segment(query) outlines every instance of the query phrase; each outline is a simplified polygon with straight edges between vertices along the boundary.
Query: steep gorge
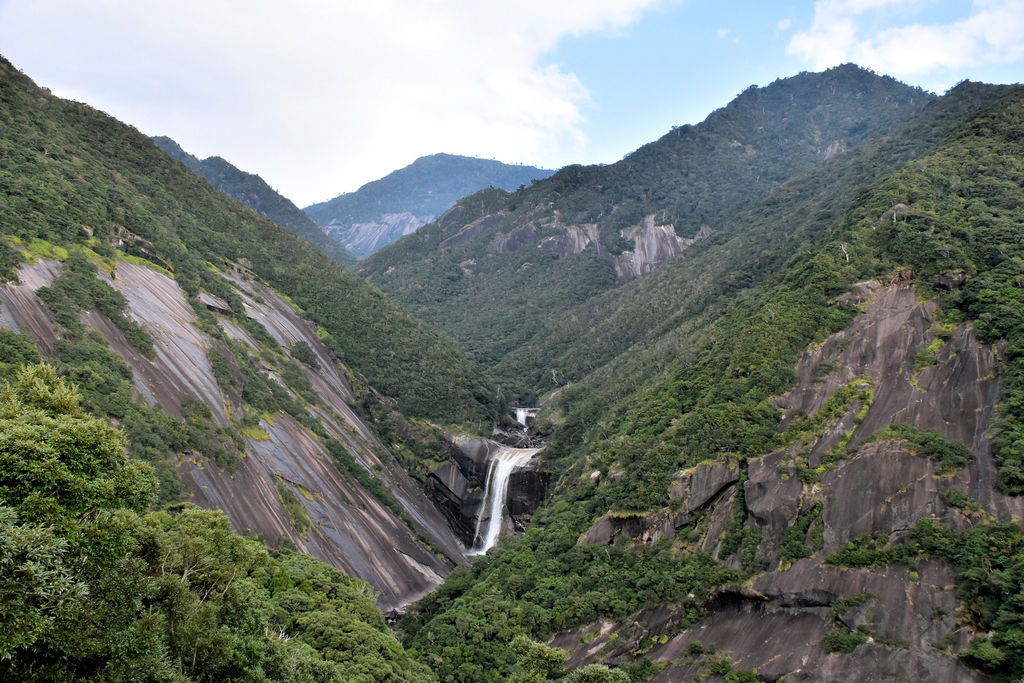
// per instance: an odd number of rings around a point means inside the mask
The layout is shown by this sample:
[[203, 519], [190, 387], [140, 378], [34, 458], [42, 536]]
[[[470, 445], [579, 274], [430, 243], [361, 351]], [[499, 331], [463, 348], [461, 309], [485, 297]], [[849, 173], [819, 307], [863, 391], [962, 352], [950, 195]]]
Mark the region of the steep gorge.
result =
[[[368, 471], [381, 480], [413, 524], [412, 528], [364, 487], [339, 472], [330, 453], [308, 429], [286, 414], [264, 415], [247, 435], [239, 465], [226, 470], [197, 453], [184, 453], [177, 465], [191, 500], [204, 507], [225, 510], [237, 532], [255, 532], [275, 546], [283, 541], [369, 582], [379, 591], [378, 604], [386, 611], [403, 605], [432, 590], [455, 565], [463, 564], [463, 545], [452, 533], [443, 517], [349, 404], [354, 401], [353, 391], [310, 324], [276, 293], [239, 271], [230, 275], [250, 317], [266, 328], [284, 355], [300, 341], [312, 349], [319, 367], [301, 366], [317, 398], [306, 410]], [[106, 316], [93, 310], [82, 315], [87, 326], [98, 331], [131, 368], [134, 387], [146, 402], [182, 417], [182, 405], [191, 399], [202, 400], [219, 426], [230, 427], [231, 419], [245, 412], [241, 395], [219, 385], [207, 354], [230, 354], [224, 339], [215, 339], [196, 327], [197, 317], [179, 286], [169, 276], [144, 265], [121, 263], [111, 272], [109, 282], [126, 297], [129, 313], [153, 339], [156, 356], [151, 360], [136, 352]], [[43, 303], [32, 292], [51, 283], [61, 270], [61, 263], [42, 259], [19, 270], [21, 285], [5, 284], [1, 294], [9, 328], [29, 332], [42, 344], [53, 344], [61, 332]], [[228, 339], [254, 353], [267, 350], [226, 315], [217, 318]], [[299, 399], [277, 374], [273, 365], [264, 364], [265, 372]]]
[[[548, 440], [542, 453], [509, 476], [512, 535], [468, 563], [499, 442], [465, 435], [489, 430], [506, 397], [442, 338], [307, 245], [201, 184], [156, 152], [147, 139], [86, 107], [49, 97], [1, 62], [0, 263], [12, 279], [0, 288], [0, 373], [41, 356], [79, 386], [86, 408], [123, 429], [129, 453], [154, 467], [162, 509], [146, 519], [126, 559], [149, 568], [158, 536], [187, 520], [196, 539], [215, 533], [226, 548], [250, 543], [226, 532], [226, 520], [181, 502], [229, 510], [234, 528], [319, 557], [371, 581], [385, 610], [419, 598], [397, 626], [417, 665], [392, 640], [355, 638], [402, 664], [394, 675], [469, 681], [529, 677], [543, 663], [542, 680], [592, 675], [670, 681], [716, 676], [753, 680], [880, 679], [980, 680], [1024, 675], [1022, 596], [1024, 445], [1024, 301], [1021, 297], [1024, 89], [965, 84], [918, 110], [921, 93], [847, 67], [746, 93], [701, 129], [674, 132], [615, 169], [568, 169], [551, 180], [559, 198], [533, 203], [541, 189], [479, 193], [394, 249], [423, 247], [434, 278], [405, 284], [409, 296], [460, 298], [507, 256], [503, 316], [519, 327], [518, 309], [551, 307], [551, 320], [530, 330], [491, 328], [485, 344], [521, 357], [528, 393], [554, 387], [532, 423]], [[715, 220], [691, 225], [703, 238], [685, 246], [669, 227], [684, 211], [681, 186], [641, 192], [642, 161], [709, 133], [748, 175], [762, 149], [730, 128], [732, 116], [827, 83], [852, 85], [858, 116], [836, 111], [850, 143], [816, 144], [770, 165], [763, 195], [740, 198]], [[303, 575], [325, 567], [308, 558], [225, 569], [225, 582], [196, 594], [311, 603]], [[620, 671], [565, 672], [554, 646], [566, 649], [570, 667], [607, 663]], [[155, 573], [162, 587], [207, 575], [174, 565], [173, 576]], [[350, 628], [346, 612], [323, 609], [312, 622]], [[660, 267], [624, 284], [614, 266], [638, 271], [665, 255]], [[547, 362], [553, 349], [577, 362], [561, 376]], [[145, 512], [124, 510], [97, 517], [102, 525]], [[525, 282], [550, 289], [536, 300], [517, 288]], [[276, 645], [277, 621], [253, 622]], [[152, 594], [131, 602], [145, 620]], [[480, 311], [451, 308], [465, 325]], [[631, 229], [635, 252], [614, 238]], [[196, 632], [220, 638], [227, 622]], [[557, 328], [546, 346], [523, 345]]]
[[[905, 128], [919, 133], [913, 143], [887, 136], [828, 175], [801, 179], [733, 219], [730, 242], [700, 247], [602, 298], [593, 318], [633, 340], [580, 380], [556, 390], [535, 420], [552, 434], [543, 458], [561, 474], [528, 530], [414, 606], [400, 625], [409, 647], [463, 642], [453, 631], [462, 623], [485, 635], [471, 653], [452, 650], [437, 663], [442, 675], [515, 669], [515, 660], [488, 644], [495, 612], [541, 647], [564, 648], [571, 668], [604, 662], [640, 679], [676, 682], [726, 674], [739, 680], [1000, 680], [1024, 673], [1019, 604], [1024, 535], [1020, 477], [1021, 316], [1017, 236], [1021, 215], [1020, 125], [1024, 118], [1024, 89], [962, 84]], [[762, 235], [788, 231], [799, 241], [788, 255], [764, 248]], [[857, 168], [882, 168], [899, 159], [888, 173], [864, 176]], [[859, 177], [867, 183], [822, 187]]]
[[[6, 348], [22, 348], [21, 334], [43, 359], [81, 387], [87, 408], [125, 430], [129, 454], [149, 462], [157, 472], [161, 504], [193, 503], [227, 512], [235, 530], [310, 554], [374, 585], [379, 607], [391, 610], [425, 594], [464, 561], [465, 547], [417, 480], [446, 458], [444, 429], [476, 429], [494, 419], [493, 392], [484, 378], [449, 343], [310, 245], [222, 194], [158, 150], [147, 137], [89, 107], [50, 96], [5, 61], [0, 61], [0, 122], [4, 151], [0, 158], [0, 244], [7, 283], [0, 286], [0, 316]], [[47, 131], [45, 150], [31, 143], [40, 130]], [[16, 370], [4, 357], [0, 367], [7, 378]]]

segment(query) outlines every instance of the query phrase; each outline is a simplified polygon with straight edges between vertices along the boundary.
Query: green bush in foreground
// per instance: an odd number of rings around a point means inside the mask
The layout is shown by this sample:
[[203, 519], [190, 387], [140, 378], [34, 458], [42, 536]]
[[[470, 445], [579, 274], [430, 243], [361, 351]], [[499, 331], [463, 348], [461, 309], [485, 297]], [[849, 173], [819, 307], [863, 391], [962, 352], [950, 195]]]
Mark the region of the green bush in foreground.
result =
[[234, 534], [225, 515], [184, 504], [168, 511], [146, 513], [157, 487], [150, 466], [125, 457], [123, 434], [82, 410], [79, 393], [47, 366], [30, 366], [19, 373], [16, 382], [0, 390], [0, 680], [139, 680], [174, 681], [271, 680], [307, 681], [431, 681], [435, 677], [405, 653], [374, 606], [370, 587], [315, 559], [290, 552], [271, 554], [263, 544]]

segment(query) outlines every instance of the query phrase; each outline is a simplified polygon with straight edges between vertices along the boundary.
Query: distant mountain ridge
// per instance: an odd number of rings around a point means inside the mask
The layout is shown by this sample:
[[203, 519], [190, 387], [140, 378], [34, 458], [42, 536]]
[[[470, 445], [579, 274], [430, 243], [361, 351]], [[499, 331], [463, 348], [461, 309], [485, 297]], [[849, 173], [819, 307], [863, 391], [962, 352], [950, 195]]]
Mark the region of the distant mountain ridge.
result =
[[408, 166], [364, 185], [354, 192], [340, 195], [331, 200], [306, 207], [304, 211], [321, 229], [359, 257], [363, 258], [434, 220], [461, 198], [489, 187], [513, 190], [552, 175], [554, 171], [531, 166], [511, 165], [497, 161], [442, 153], [421, 157]]
[[216, 188], [233, 199], [239, 201], [317, 247], [333, 259], [347, 266], [352, 266], [357, 260], [356, 256], [336, 241], [328, 238], [295, 204], [274, 190], [258, 175], [242, 171], [220, 156], [213, 156], [202, 160], [187, 152], [174, 140], [165, 136], [153, 136], [153, 143], [171, 157], [181, 162], [192, 171], [204, 178]]
[[[553, 356], [522, 353], [525, 346], [549, 338], [573, 322], [573, 309], [663, 264], [685, 250], [729, 240], [728, 220], [806, 172], [838, 163], [873, 134], [909, 120], [935, 96], [849, 64], [816, 74], [804, 73], [777, 81], [763, 88], [751, 87], [697, 125], [679, 126], [612, 165], [571, 165], [521, 191], [484, 190], [463, 200], [434, 223], [362, 261], [359, 272], [420, 317], [453, 338], [479, 363], [498, 372], [496, 378], [507, 390], [532, 374], [536, 393], [554, 388], [550, 374], [554, 371], [564, 380], [579, 379], [577, 374], [564, 375], [584, 359], [577, 355], [570, 364], [552, 365]], [[758, 250], [773, 248], [766, 242]]]

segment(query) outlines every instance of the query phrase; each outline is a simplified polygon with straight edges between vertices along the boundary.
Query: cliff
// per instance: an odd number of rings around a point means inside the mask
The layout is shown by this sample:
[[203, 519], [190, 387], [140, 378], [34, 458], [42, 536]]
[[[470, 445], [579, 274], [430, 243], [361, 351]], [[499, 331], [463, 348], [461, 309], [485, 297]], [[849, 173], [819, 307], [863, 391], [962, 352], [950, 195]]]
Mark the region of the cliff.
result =
[[[298, 342], [307, 344], [315, 356], [316, 368], [304, 362], [300, 367], [316, 398], [306, 408], [323, 430], [384, 485], [399, 507], [391, 510], [379, 498], [337, 467], [331, 453], [314, 434], [288, 414], [264, 415], [244, 439], [238, 465], [225, 469], [196, 452], [183, 452], [176, 463], [185, 487], [185, 498], [204, 507], [225, 510], [237, 532], [254, 532], [276, 547], [283, 541], [369, 582], [380, 592], [377, 601], [382, 610], [402, 606], [434, 588], [453, 567], [463, 563], [464, 545], [452, 533], [443, 517], [350, 405], [355, 399], [353, 388], [311, 326], [281, 296], [239, 271], [223, 275], [232, 282], [248, 316], [264, 327], [277, 346], [270, 349], [225, 315], [216, 316], [225, 337], [218, 339], [197, 328], [197, 317], [180, 287], [165, 274], [144, 265], [120, 263], [106, 280], [127, 299], [127, 312], [152, 337], [155, 353], [152, 360], [137, 352], [105, 315], [94, 310], [81, 314], [86, 327], [97, 331], [130, 368], [134, 389], [143, 400], [181, 418], [189, 400], [201, 400], [219, 427], [228, 428], [245, 410], [242, 394], [220, 385], [210, 358], [235, 358], [229, 347], [236, 344], [250, 353], [276, 353], [288, 358]], [[61, 263], [43, 259], [19, 269], [20, 283], [0, 286], [0, 298], [6, 327], [32, 334], [42, 349], [52, 348], [63, 332], [34, 291], [51, 284], [61, 272]], [[281, 378], [281, 366], [263, 362], [263, 371], [299, 401], [300, 395]]]
[[[1024, 500], [996, 491], [990, 432], [999, 392], [995, 347], [980, 343], [966, 325], [951, 330], [945, 342], [935, 336], [935, 301], [919, 301], [912, 283], [860, 282], [854, 296], [843, 301], [862, 309], [849, 327], [806, 350], [797, 365], [798, 385], [774, 400], [784, 412], [781, 430], [793, 424], [798, 415], [815, 416], [851, 382], [872, 390], [835, 411], [810, 434], [788, 448], [744, 463], [746, 473], [731, 459], [699, 466], [673, 483], [671, 495], [686, 502], [677, 513], [668, 507], [659, 514], [625, 520], [604, 516], [580, 538], [582, 544], [614, 543], [621, 535], [627, 543], [653, 544], [693, 528], [686, 544], [721, 559], [729, 524], [740, 504], [746, 526], [760, 539], [755, 561], [762, 569], [748, 586], [725, 586], [706, 597], [707, 616], [678, 634], [673, 631], [686, 610], [649, 610], [618, 623], [604, 622], [554, 637], [553, 643], [571, 650], [570, 664], [627, 662], [642, 645], [648, 659], [669, 664], [653, 680], [683, 682], [707, 670], [711, 652], [728, 653], [735, 668], [756, 671], [761, 680], [899, 679], [924, 677], [938, 681], [984, 680], [951, 654], [966, 647], [977, 632], [964, 624], [953, 571], [939, 560], [926, 560], [913, 570], [901, 565], [874, 571], [828, 562], [854, 539], [869, 537], [904, 543], [919, 519], [935, 520], [963, 533], [980, 517], [1006, 521], [1024, 516]], [[892, 423], [905, 423], [971, 446], [971, 463], [952, 473], [899, 437], [879, 438]], [[843, 630], [868, 634], [850, 655], [829, 653], [827, 634]], [[914, 359], [938, 340], [943, 344], [936, 363], [921, 369]], [[979, 504], [972, 512], [951, 504], [951, 489]], [[833, 449], [841, 443], [844, 449], [840, 460]]]
[[[0, 159], [0, 249], [4, 276], [0, 291], [0, 321], [4, 342], [29, 349], [81, 387], [85, 408], [123, 430], [129, 455], [148, 462], [157, 473], [159, 502], [165, 506], [188, 501], [227, 512], [234, 529], [311, 554], [372, 584], [380, 607], [392, 609], [424, 595], [463, 561], [463, 546], [410, 472], [425, 476], [423, 463], [442, 455], [443, 433], [424, 419], [471, 429], [491, 418], [494, 391], [452, 345], [309, 244], [217, 190], [160, 151], [146, 136], [86, 106], [50, 96], [5, 61], [0, 60], [0, 133], [7, 151]], [[477, 397], [449, 402], [448, 391]], [[5, 359], [0, 368], [6, 378], [14, 371]], [[43, 130], [46, 146], [34, 145]]]
[[[570, 668], [602, 663], [649, 680], [1000, 680], [1024, 673], [1021, 603], [1024, 494], [1021, 325], [1016, 227], [1022, 219], [1020, 126], [1024, 118], [1024, 89], [965, 83], [927, 108], [897, 134], [882, 136], [832, 158], [822, 171], [795, 179], [649, 274], [577, 307], [552, 329], [551, 347], [576, 339], [557, 359], [592, 369], [554, 392], [534, 424], [551, 432], [542, 465], [560, 472], [548, 501], [535, 512], [529, 529], [411, 608], [401, 627], [408, 645], [455, 645], [457, 624], [468, 624], [485, 638], [469, 652], [450, 647], [437, 663], [442, 676], [474, 666], [509, 671], [517, 663], [489, 641], [503, 627], [534, 640], [535, 652], [566, 649]], [[516, 352], [533, 362], [535, 347], [520, 346]]]

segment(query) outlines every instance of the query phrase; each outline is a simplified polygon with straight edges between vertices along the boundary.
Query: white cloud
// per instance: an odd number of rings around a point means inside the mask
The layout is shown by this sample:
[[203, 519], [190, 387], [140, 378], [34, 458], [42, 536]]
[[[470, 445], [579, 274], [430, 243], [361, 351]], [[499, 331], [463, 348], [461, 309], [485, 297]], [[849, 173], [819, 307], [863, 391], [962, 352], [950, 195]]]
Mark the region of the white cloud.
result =
[[780, 31], [786, 31], [790, 29], [792, 25], [792, 20], [788, 18], [780, 20], [776, 23], [776, 28]]
[[580, 109], [588, 94], [576, 76], [543, 59], [564, 37], [624, 29], [662, 0], [520, 0], [513, 4], [472, 0], [304, 0], [282, 4], [279, 0], [181, 0], [159, 3], [112, 0], [11, 0], [0, 4], [0, 44], [6, 57], [57, 94], [79, 98], [139, 127], [146, 134], [169, 134], [195, 155], [220, 154], [242, 168], [257, 172], [300, 205], [328, 198], [411, 162], [417, 156], [442, 151], [548, 164], [585, 144]]
[[809, 30], [796, 34], [789, 43], [787, 52], [803, 59], [817, 70], [843, 62], [852, 61], [880, 72], [901, 77], [922, 77], [944, 71], [1016, 61], [1024, 57], [1024, 0], [974, 0], [966, 17], [944, 23], [925, 23], [906, 20], [911, 17], [919, 18], [928, 5], [917, 0], [823, 0], [816, 3], [813, 23]]
[[718, 28], [716, 31], [716, 36], [720, 39], [724, 39], [729, 35], [730, 31], [728, 28]]

